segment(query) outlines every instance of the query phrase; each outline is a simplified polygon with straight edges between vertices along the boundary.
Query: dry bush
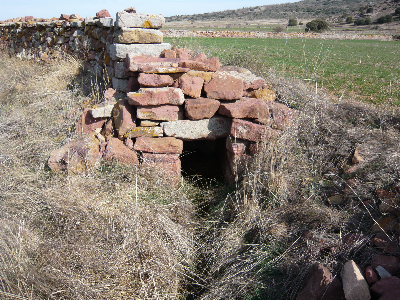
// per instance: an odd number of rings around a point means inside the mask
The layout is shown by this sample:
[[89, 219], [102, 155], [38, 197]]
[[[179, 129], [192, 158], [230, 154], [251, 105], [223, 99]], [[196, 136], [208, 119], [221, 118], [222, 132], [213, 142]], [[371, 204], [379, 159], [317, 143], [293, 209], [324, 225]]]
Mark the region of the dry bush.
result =
[[174, 189], [160, 177], [149, 176], [131, 168], [112, 163], [105, 164], [86, 175], [66, 176], [52, 174], [45, 165], [51, 151], [75, 136], [74, 125], [87, 98], [80, 85], [90, 82], [90, 78], [80, 78], [80, 65], [76, 60], [62, 61], [53, 65], [42, 65], [35, 62], [9, 58], [2, 54], [1, 67], [0, 134], [7, 143], [0, 144], [0, 225], [0, 298], [21, 299], [177, 299], [183, 292], [182, 288], [192, 263], [194, 218], [192, 206], [185, 194], [184, 188]]

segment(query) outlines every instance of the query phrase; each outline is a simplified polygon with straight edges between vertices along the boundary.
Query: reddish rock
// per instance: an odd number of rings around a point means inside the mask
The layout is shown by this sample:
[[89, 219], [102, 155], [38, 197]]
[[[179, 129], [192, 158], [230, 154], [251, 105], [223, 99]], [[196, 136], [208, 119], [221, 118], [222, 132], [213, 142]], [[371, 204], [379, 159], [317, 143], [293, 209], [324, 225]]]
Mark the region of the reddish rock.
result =
[[399, 294], [400, 296], [400, 280], [398, 277], [392, 276], [380, 280], [374, 284], [372, 286], [370, 289], [372, 294], [381, 300], [381, 299], [388, 300], [398, 300], [400, 299]]
[[248, 142], [250, 141], [239, 140], [235, 140], [230, 137], [229, 136], [226, 140], [226, 149], [230, 152], [239, 155], [244, 154], [250, 143]]
[[252, 157], [246, 154], [239, 154], [232, 152], [227, 151], [227, 157], [232, 174], [236, 177], [240, 178], [243, 174], [251, 161]]
[[179, 154], [163, 154], [143, 153], [143, 161], [141, 167], [145, 169], [153, 169], [159, 172], [163, 172], [167, 179], [171, 179], [173, 180], [180, 177], [181, 169], [181, 162], [179, 158]]
[[160, 106], [141, 107], [137, 107], [137, 119], [148, 120], [171, 121], [176, 121], [182, 119], [183, 119], [183, 112], [179, 106], [171, 105], [158, 105]]
[[149, 127], [136, 127], [134, 128], [124, 135], [125, 138], [129, 138], [148, 137], [162, 137], [163, 135], [163, 131], [161, 127], [153, 126]]
[[206, 62], [207, 68], [208, 66], [208, 71], [216, 72], [217, 71], [220, 69], [221, 65], [218, 58], [217, 57], [213, 57], [209, 59]]
[[64, 20], [69, 21], [70, 17], [70, 15], [65, 14], [61, 14], [60, 18], [58, 19], [60, 20]]
[[74, 19], [78, 20], [81, 20], [82, 18], [82, 16], [78, 14], [71, 14], [70, 16], [70, 20], [72, 19], [76, 20]]
[[197, 60], [182, 59], [179, 63], [179, 67], [185, 68], [189, 68], [190, 70], [203, 71], [209, 71], [213, 72], [217, 71], [220, 67], [220, 63], [218, 58], [213, 57], [205, 61]]
[[204, 82], [203, 78], [198, 77], [194, 77], [187, 75], [182, 75], [178, 80], [178, 86], [182, 91], [184, 94], [190, 97], [195, 98], [199, 98], [201, 95], [202, 90]]
[[[340, 281], [333, 282], [333, 277], [330, 271], [321, 264], [315, 263], [311, 268], [307, 277], [303, 288], [298, 294], [296, 300], [318, 300], [322, 299], [327, 300], [335, 299], [340, 300], [345, 299]], [[328, 289], [331, 291], [328, 293]]]
[[108, 102], [116, 101], [117, 93], [117, 91], [112, 88], [108, 88], [104, 93], [104, 99], [107, 103]]
[[151, 138], [147, 137], [140, 137], [137, 138], [134, 146], [134, 150], [143, 152], [156, 153], [182, 154], [183, 149], [183, 141], [172, 137]]
[[136, 105], [141, 106], [158, 105], [167, 104], [178, 105], [182, 105], [185, 100], [184, 95], [181, 90], [176, 88], [170, 87], [165, 87], [163, 88], [141, 88], [138, 92], [128, 93], [127, 96], [130, 105]]
[[178, 64], [180, 60], [179, 58], [173, 58], [157, 57], [146, 55], [141, 55], [137, 56], [129, 53], [126, 56], [125, 61], [128, 71], [135, 72], [140, 71], [140, 69], [146, 66], [169, 67], [178, 67]]
[[343, 289], [345, 296], [347, 300], [367, 300], [371, 299], [371, 297], [368, 284], [363, 276], [359, 267], [353, 260], [351, 260], [346, 262], [343, 268], [342, 275]]
[[274, 102], [267, 102], [268, 106], [274, 122], [273, 127], [274, 128], [279, 130], [283, 130], [296, 123], [298, 116], [298, 111], [292, 109], [280, 103]]
[[115, 105], [112, 113], [114, 122], [115, 128], [119, 136], [123, 136], [132, 129], [136, 127], [136, 112], [135, 107], [129, 105], [128, 101], [124, 99], [118, 101], [116, 105]]
[[175, 48], [171, 49], [176, 52], [176, 57], [179, 58], [183, 60], [187, 60], [191, 59], [192, 56], [191, 55], [192, 51], [188, 49], [181, 48], [179, 49]]
[[240, 99], [243, 95], [243, 85], [244, 85], [243, 81], [232, 76], [226, 75], [228, 76], [216, 76], [204, 85], [204, 89], [207, 95], [207, 98], [219, 99], [224, 100], [235, 100]]
[[399, 253], [399, 247], [394, 238], [392, 238], [393, 240], [391, 241], [385, 233], [378, 233], [371, 241], [376, 247], [386, 252], [391, 254], [395, 254]]
[[55, 173], [60, 173], [67, 172], [73, 174], [78, 174], [88, 172], [90, 169], [98, 166], [101, 160], [100, 147], [100, 142], [95, 136], [82, 135], [82, 136], [69, 142], [60, 148], [51, 152], [48, 160], [48, 164], [51, 170]]
[[381, 266], [392, 275], [395, 275], [399, 269], [400, 265], [400, 262], [398, 258], [394, 256], [376, 255], [375, 254], [370, 265], [374, 268]]
[[398, 232], [400, 227], [395, 216], [389, 215], [390, 216], [386, 216], [378, 218], [374, 224], [371, 229], [374, 232], [382, 232], [380, 231], [389, 232]]
[[24, 21], [27, 22], [35, 20], [34, 19], [34, 17], [32, 16], [25, 16]]
[[133, 92], [137, 92], [140, 88], [140, 85], [138, 81], [138, 77], [132, 76], [134, 77], [129, 77], [128, 83], [127, 86], [127, 93]]
[[219, 110], [218, 109], [219, 114], [227, 116], [233, 118], [237, 118], [244, 119], [242, 118], [257, 119], [266, 119], [270, 117], [270, 114], [267, 103], [262, 100], [253, 98], [243, 98], [233, 103], [221, 103]]
[[134, 141], [132, 139], [128, 138], [127, 138], [125, 139], [124, 140], [124, 145], [130, 149], [130, 150], [134, 150]]
[[96, 13], [96, 17], [98, 18], [102, 18], [111, 17], [110, 12], [109, 14], [108, 10], [104, 9]]
[[85, 108], [79, 120], [76, 125], [76, 132], [79, 134], [86, 133], [84, 134], [89, 134], [94, 133], [97, 128], [102, 128], [106, 120], [106, 118], [93, 118], [91, 112], [90, 114], [91, 109], [87, 108]]
[[207, 56], [203, 53], [201, 53], [197, 55], [192, 58], [192, 60], [201, 62], [205, 62], [207, 60]]
[[101, 130], [101, 135], [104, 136], [105, 140], [108, 142], [113, 136], [114, 132], [114, 128], [112, 119], [109, 119], [105, 124], [102, 131]]
[[162, 51], [161, 56], [163, 58], [176, 58], [176, 52], [170, 49], [166, 49]]
[[258, 124], [248, 121], [240, 119], [233, 119], [231, 128], [230, 135], [235, 138], [240, 139], [256, 142], [260, 142], [263, 138], [268, 139], [274, 138], [279, 135], [279, 131], [272, 129], [267, 126]]
[[365, 273], [365, 277], [369, 285], [370, 285], [378, 281], [379, 279], [376, 273], [372, 267], [370, 266], [369, 265], [366, 269]]
[[105, 151], [103, 155], [103, 158], [110, 161], [115, 160], [123, 164], [134, 165], [138, 165], [139, 161], [137, 156], [135, 152], [130, 149], [125, 145], [123, 141], [122, 141], [117, 138], [112, 138], [107, 144]]
[[148, 87], [164, 87], [171, 86], [174, 82], [173, 78], [171, 76], [167, 75], [152, 74], [140, 73], [138, 79], [138, 81], [141, 86]]
[[363, 243], [366, 243], [366, 239], [365, 238], [362, 234], [358, 233], [350, 233], [343, 237], [343, 242], [346, 244], [351, 245]]
[[220, 102], [216, 100], [212, 99], [204, 98], [198, 98], [196, 99], [186, 99], [185, 104], [185, 111], [186, 117], [192, 120], [208, 119], [215, 115], [220, 105]]

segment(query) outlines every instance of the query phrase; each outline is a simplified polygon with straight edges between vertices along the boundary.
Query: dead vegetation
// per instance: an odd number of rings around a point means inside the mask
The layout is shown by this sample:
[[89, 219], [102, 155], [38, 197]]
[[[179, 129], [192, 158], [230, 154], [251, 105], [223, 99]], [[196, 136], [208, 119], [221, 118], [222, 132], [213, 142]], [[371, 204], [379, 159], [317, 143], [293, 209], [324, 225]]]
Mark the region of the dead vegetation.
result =
[[[79, 61], [62, 61], [57, 65], [46, 65], [9, 58], [2, 54], [0, 80], [0, 135], [4, 141], [0, 147], [0, 296], [6, 299], [196, 299], [294, 299], [312, 262], [321, 262], [339, 277], [342, 265], [350, 258], [363, 267], [377, 251], [369, 242], [373, 220], [380, 216], [376, 188], [386, 188], [398, 182], [399, 166], [399, 144], [398, 109], [329, 99], [321, 91], [317, 94], [307, 85], [297, 81], [269, 76], [269, 83], [278, 93], [280, 101], [300, 111], [298, 127], [286, 131], [277, 140], [261, 143], [259, 153], [241, 181], [234, 187], [209, 184], [200, 186], [184, 180], [177, 189], [167, 188], [161, 177], [147, 174], [116, 164], [105, 164], [86, 175], [54, 175], [45, 167], [49, 152], [74, 137], [74, 125], [85, 102], [96, 101], [94, 92], [91, 96], [81, 90], [91, 82], [89, 75], [81, 76]], [[356, 244], [347, 244], [342, 240], [349, 232], [362, 234]], [[343, 202], [331, 206], [327, 200], [331, 195], [342, 195]], [[363, 160], [355, 164], [352, 159], [357, 148]]]

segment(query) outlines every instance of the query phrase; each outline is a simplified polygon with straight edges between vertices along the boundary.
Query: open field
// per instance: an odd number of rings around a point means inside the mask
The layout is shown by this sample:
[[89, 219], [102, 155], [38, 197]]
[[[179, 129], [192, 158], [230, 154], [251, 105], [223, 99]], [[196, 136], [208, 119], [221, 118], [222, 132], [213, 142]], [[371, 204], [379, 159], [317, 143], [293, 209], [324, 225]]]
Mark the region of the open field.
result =
[[230, 64], [250, 67], [253, 71], [265, 76], [271, 74], [300, 79], [309, 82], [318, 89], [323, 88], [334, 96], [344, 98], [353, 98], [367, 102], [400, 106], [400, 42], [344, 40], [260, 39], [226, 38], [164, 38], [167, 42], [199, 51], [204, 51], [207, 55], [218, 56], [223, 64]]

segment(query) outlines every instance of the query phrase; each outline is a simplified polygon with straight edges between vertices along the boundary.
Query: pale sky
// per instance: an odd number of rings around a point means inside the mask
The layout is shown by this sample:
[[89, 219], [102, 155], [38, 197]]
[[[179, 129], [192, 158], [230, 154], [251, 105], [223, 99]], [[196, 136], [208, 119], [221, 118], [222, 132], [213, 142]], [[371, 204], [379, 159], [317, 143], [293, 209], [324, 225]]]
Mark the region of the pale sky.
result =
[[138, 12], [156, 14], [162, 14], [166, 17], [176, 15], [186, 15], [220, 11], [230, 9], [235, 9], [247, 7], [293, 2], [297, 2], [300, 0], [266, 0], [262, 1], [252, 0], [243, 1], [235, 0], [221, 0], [217, 1], [213, 0], [157, 0], [138, 1], [118, 0], [65, 0], [61, 1], [43, 0], [0, 0], [0, 20], [4, 20], [14, 18], [28, 16], [33, 16], [39, 18], [46, 18], [59, 17], [62, 13], [70, 15], [74, 13], [79, 14], [83, 17], [94, 16], [99, 11], [106, 8], [114, 18], [117, 11], [122, 11], [126, 8], [134, 6]]

